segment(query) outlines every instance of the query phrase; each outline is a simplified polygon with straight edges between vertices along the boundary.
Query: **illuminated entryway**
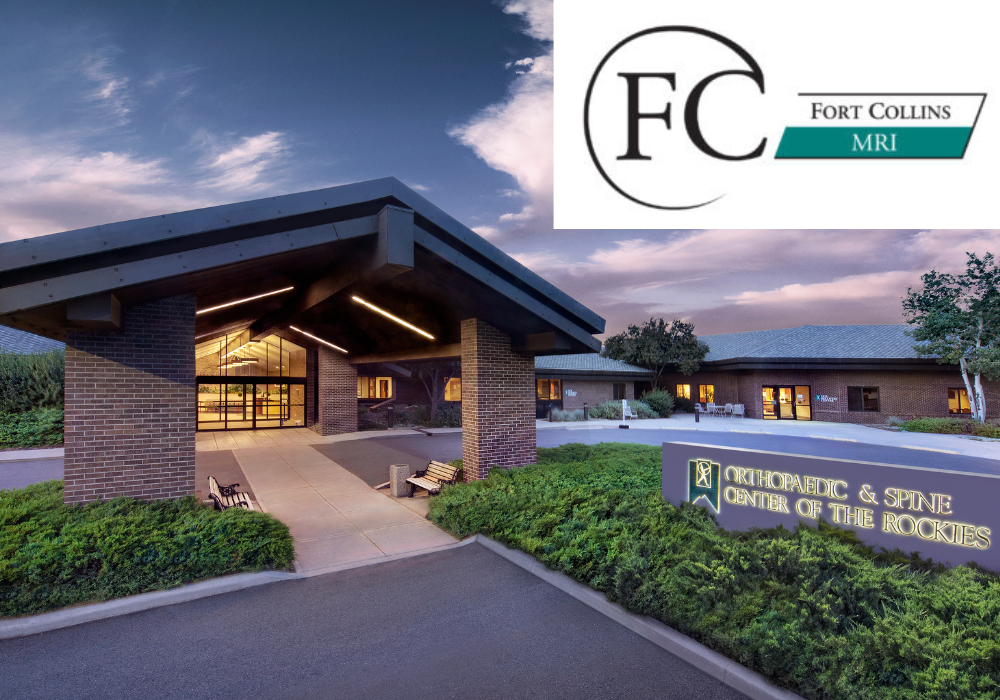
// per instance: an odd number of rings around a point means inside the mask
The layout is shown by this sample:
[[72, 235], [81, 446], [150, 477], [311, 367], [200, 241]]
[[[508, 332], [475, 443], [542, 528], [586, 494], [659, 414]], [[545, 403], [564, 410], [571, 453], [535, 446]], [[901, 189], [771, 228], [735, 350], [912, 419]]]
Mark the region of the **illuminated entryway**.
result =
[[810, 386], [762, 386], [763, 418], [770, 420], [811, 420]]
[[306, 352], [304, 348], [278, 336], [270, 336], [258, 342], [250, 341], [248, 330], [237, 334], [226, 335], [196, 345], [197, 379], [197, 430], [226, 430], [305, 427], [306, 385]]

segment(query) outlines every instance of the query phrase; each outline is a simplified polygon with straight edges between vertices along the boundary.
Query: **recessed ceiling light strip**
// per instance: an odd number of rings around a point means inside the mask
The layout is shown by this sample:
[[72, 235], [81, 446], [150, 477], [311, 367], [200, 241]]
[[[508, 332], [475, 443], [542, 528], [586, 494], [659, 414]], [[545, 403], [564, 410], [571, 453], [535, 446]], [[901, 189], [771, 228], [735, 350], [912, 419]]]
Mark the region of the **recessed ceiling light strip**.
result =
[[196, 311], [196, 315], [202, 314], [239, 304], [285, 292], [290, 291], [295, 288], [291, 286], [281, 289], [272, 291], [258, 295], [230, 302], [212, 307]]
[[289, 328], [317, 341], [335, 349], [345, 354], [348, 354], [348, 351], [342, 348], [294, 326], [290, 325]]
[[357, 296], [352, 296], [353, 300], [411, 330], [431, 340], [435, 340], [434, 336], [394, 315], [389, 312], [366, 301]]

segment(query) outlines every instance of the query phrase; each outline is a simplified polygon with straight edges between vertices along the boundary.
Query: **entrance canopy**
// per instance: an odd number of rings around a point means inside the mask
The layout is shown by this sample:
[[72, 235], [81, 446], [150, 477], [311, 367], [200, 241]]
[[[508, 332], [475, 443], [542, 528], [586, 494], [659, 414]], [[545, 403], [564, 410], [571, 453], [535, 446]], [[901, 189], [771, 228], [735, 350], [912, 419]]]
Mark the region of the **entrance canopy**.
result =
[[307, 348], [334, 346], [354, 363], [460, 356], [460, 321], [476, 317], [508, 335], [514, 348], [541, 355], [599, 351], [600, 342], [592, 336], [605, 330], [603, 319], [493, 246], [396, 179], [387, 178], [344, 186], [117, 223], [0, 244], [0, 323], [61, 341], [76, 329], [118, 330], [123, 309], [182, 294], [197, 295], [196, 339], [199, 343], [223, 337], [260, 341], [273, 335]]

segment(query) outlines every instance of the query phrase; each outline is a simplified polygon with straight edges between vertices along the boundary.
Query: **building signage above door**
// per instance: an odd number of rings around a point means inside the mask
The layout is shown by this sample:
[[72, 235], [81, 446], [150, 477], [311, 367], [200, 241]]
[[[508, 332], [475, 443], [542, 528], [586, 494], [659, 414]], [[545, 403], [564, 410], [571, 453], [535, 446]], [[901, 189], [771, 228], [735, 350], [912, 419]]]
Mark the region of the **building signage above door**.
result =
[[824, 395], [816, 394], [816, 401], [822, 403], [831, 403], [837, 401], [837, 397], [833, 396]]
[[1000, 493], [1000, 476], [960, 472], [675, 442], [663, 444], [662, 497], [676, 505], [686, 501], [707, 507], [722, 527], [733, 530], [782, 525], [791, 530], [801, 522], [815, 527], [819, 519], [856, 532], [860, 540], [891, 550], [896, 548], [955, 565], [974, 561], [988, 569], [1000, 571], [1000, 545], [992, 546], [992, 538], [1000, 524], [1000, 515], [994, 505]]

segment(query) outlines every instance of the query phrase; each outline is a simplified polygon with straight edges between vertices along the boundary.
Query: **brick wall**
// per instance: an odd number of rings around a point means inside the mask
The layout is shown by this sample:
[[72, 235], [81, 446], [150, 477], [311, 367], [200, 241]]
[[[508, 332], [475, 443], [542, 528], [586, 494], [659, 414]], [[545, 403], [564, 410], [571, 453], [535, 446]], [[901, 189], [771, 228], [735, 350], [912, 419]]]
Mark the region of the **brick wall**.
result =
[[[948, 417], [947, 389], [964, 387], [956, 366], [945, 370], [933, 369], [922, 371], [797, 370], [752, 370], [737, 372], [699, 372], [685, 379], [682, 375], [668, 375], [664, 380], [666, 387], [673, 393], [673, 383], [690, 383], [694, 393], [699, 383], [715, 383], [717, 403], [744, 403], [747, 417], [762, 418], [762, 386], [808, 386], [813, 420], [867, 424], [884, 424], [890, 416], [906, 419], [916, 417]], [[847, 387], [879, 387], [880, 411], [849, 412]], [[984, 382], [988, 413], [1000, 405], [1000, 382]], [[816, 401], [816, 394], [828, 397], [833, 401]]]
[[195, 493], [195, 295], [180, 295], [123, 311], [123, 331], [116, 333], [73, 331], [68, 336], [65, 358], [65, 503], [83, 503], [124, 495], [147, 500], [170, 499]]
[[509, 337], [478, 319], [466, 319], [461, 323], [462, 369], [463, 470], [466, 481], [485, 478], [490, 468], [496, 466], [508, 468], [536, 462], [535, 390], [534, 359], [531, 354], [513, 351]]
[[357, 431], [357, 372], [355, 367], [348, 362], [347, 356], [333, 349], [321, 345], [316, 353], [317, 404], [316, 421], [310, 428], [321, 435], [332, 435]]
[[[596, 381], [572, 379], [564, 379], [562, 383], [563, 395], [563, 410], [582, 409], [585, 402], [590, 408], [604, 402], [612, 400], [614, 396], [613, 383], [625, 383], [626, 399], [632, 399], [636, 398], [634, 394], [635, 381], [631, 380], [609, 381]], [[565, 396], [565, 390], [575, 391], [577, 396]]]

